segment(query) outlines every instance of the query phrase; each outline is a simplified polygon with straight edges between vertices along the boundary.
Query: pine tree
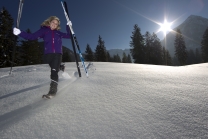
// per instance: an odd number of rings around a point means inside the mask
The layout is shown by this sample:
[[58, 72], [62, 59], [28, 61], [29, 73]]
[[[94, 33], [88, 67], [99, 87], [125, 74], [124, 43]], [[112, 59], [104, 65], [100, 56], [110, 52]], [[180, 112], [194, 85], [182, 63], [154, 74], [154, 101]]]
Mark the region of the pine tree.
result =
[[108, 51], [107, 52], [107, 62], [112, 62], [112, 59]]
[[145, 60], [144, 44], [144, 39], [142, 35], [141, 34], [140, 29], [137, 24], [135, 26], [134, 24], [134, 29], [132, 33], [131, 39], [133, 39], [130, 42], [130, 48], [131, 46], [130, 52], [132, 56], [133, 60], [134, 58], [134, 63], [143, 63], [145, 62], [144, 58]]
[[152, 55], [151, 64], [161, 65], [162, 63], [162, 47], [160, 41], [160, 40], [154, 32], [152, 35], [152, 42], [153, 40], [152, 44], [152, 48], [151, 52], [152, 50]]
[[162, 65], [172, 65], [172, 59], [168, 50], [165, 49], [165, 47], [162, 47]]
[[144, 49], [145, 47], [144, 51], [145, 49], [145, 64], [151, 64], [152, 49], [151, 46], [152, 48], [152, 39], [151, 41], [152, 37], [151, 34], [147, 31], [144, 36], [144, 40], [145, 44], [144, 47], [145, 45]]
[[170, 65], [168, 66], [172, 65], [172, 59], [170, 54], [168, 50], [166, 50], [166, 55], [167, 59], [166, 57], [167, 61], [166, 65]]
[[[41, 64], [42, 62], [42, 53], [40, 49], [39, 44], [37, 40], [23, 40], [21, 41], [22, 43], [22, 49], [23, 53], [21, 59], [22, 57], [22, 61], [23, 65], [28, 65]], [[27, 29], [26, 31], [27, 33], [31, 33], [30, 29]]]
[[180, 64], [177, 57], [175, 55], [172, 60], [172, 65], [175, 66], [179, 66]]
[[94, 61], [94, 55], [92, 50], [89, 44], [87, 44], [85, 54], [86, 52], [85, 59], [87, 61]]
[[198, 49], [199, 48], [196, 48], [195, 53], [196, 59], [196, 63], [201, 63], [202, 61], [201, 55]]
[[100, 35], [99, 37], [98, 44], [95, 50], [95, 57], [96, 61], [105, 62], [107, 61], [107, 53], [105, 45], [104, 46], [105, 43], [102, 39]]
[[154, 64], [158, 65], [162, 64], [162, 47], [159, 39], [155, 33], [152, 34], [152, 35], [148, 32], [146, 32], [145, 36], [144, 34], [145, 40], [145, 54], [146, 52], [145, 58], [146, 64]]
[[119, 62], [120, 64], [121, 60], [121, 59], [119, 55], [117, 54], [118, 55], [114, 55], [113, 60], [113, 62]]
[[162, 65], [167, 65], [167, 56], [165, 47], [162, 47]]
[[125, 52], [123, 52], [122, 64], [123, 63], [127, 63], [127, 57]]
[[196, 64], [196, 57], [193, 50], [191, 49], [190, 49], [187, 54], [187, 62], [188, 66], [190, 64]]
[[127, 63], [132, 63], [131, 57], [130, 54], [128, 54], [127, 59]]
[[[7, 10], [3, 7], [0, 12], [0, 67], [7, 67], [11, 65], [12, 57], [13, 47], [15, 46], [17, 42], [15, 42], [17, 36], [13, 35], [13, 22], [14, 22], [12, 17]], [[16, 61], [15, 59], [14, 63]]]
[[177, 34], [176, 35], [174, 44], [175, 48], [175, 56], [177, 57], [180, 64], [181, 65], [185, 65], [186, 63], [187, 57], [187, 53], [184, 39], [181, 33], [180, 29], [177, 29], [176, 33], [177, 31]]
[[201, 55], [203, 62], [208, 62], [208, 28], [207, 28], [204, 33], [203, 36], [201, 43]]

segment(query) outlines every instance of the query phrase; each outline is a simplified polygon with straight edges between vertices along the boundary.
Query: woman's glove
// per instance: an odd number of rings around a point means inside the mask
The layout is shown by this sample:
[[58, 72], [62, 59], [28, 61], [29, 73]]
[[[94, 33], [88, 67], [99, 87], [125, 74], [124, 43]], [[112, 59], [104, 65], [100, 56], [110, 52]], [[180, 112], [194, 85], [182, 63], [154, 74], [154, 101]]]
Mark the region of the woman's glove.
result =
[[13, 34], [15, 35], [19, 35], [21, 32], [18, 28], [14, 27], [13, 30]]

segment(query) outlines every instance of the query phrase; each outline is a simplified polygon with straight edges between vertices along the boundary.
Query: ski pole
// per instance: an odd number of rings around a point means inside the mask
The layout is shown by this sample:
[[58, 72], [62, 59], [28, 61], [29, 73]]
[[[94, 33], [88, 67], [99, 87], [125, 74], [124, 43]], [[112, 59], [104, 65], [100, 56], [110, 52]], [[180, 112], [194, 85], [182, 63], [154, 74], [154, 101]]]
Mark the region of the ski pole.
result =
[[[24, 0], [20, 0], [19, 5], [18, 12], [18, 14], [16, 26], [18, 29], [19, 27], [21, 17], [22, 11]], [[16, 44], [14, 44], [13, 49], [12, 59], [10, 73], [8, 74], [11, 74], [14, 61], [15, 54], [16, 50]], [[17, 42], [17, 38], [19, 37], [15, 36], [15, 42]]]

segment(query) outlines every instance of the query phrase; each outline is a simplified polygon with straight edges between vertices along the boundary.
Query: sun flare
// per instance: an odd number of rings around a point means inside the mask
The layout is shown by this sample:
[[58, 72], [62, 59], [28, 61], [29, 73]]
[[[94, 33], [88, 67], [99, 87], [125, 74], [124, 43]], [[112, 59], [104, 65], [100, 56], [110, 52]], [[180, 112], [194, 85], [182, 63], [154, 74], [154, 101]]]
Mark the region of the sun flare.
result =
[[164, 20], [164, 21], [163, 25], [162, 23], [158, 24], [160, 25], [160, 28], [158, 32], [162, 31], [164, 34], [165, 37], [166, 35], [166, 33], [173, 30], [171, 28], [172, 23], [167, 22], [167, 20]]

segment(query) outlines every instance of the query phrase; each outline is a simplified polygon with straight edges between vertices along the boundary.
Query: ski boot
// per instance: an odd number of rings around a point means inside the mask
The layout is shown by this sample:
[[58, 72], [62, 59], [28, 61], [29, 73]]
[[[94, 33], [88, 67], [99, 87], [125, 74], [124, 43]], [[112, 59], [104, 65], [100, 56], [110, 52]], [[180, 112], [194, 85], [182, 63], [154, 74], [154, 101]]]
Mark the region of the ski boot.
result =
[[56, 95], [58, 83], [57, 83], [53, 81], [51, 81], [49, 93], [48, 91], [48, 94], [42, 96], [43, 99], [44, 97], [49, 99], [55, 96]]
[[65, 63], [61, 63], [60, 68], [60, 70], [64, 72], [65, 68]]

